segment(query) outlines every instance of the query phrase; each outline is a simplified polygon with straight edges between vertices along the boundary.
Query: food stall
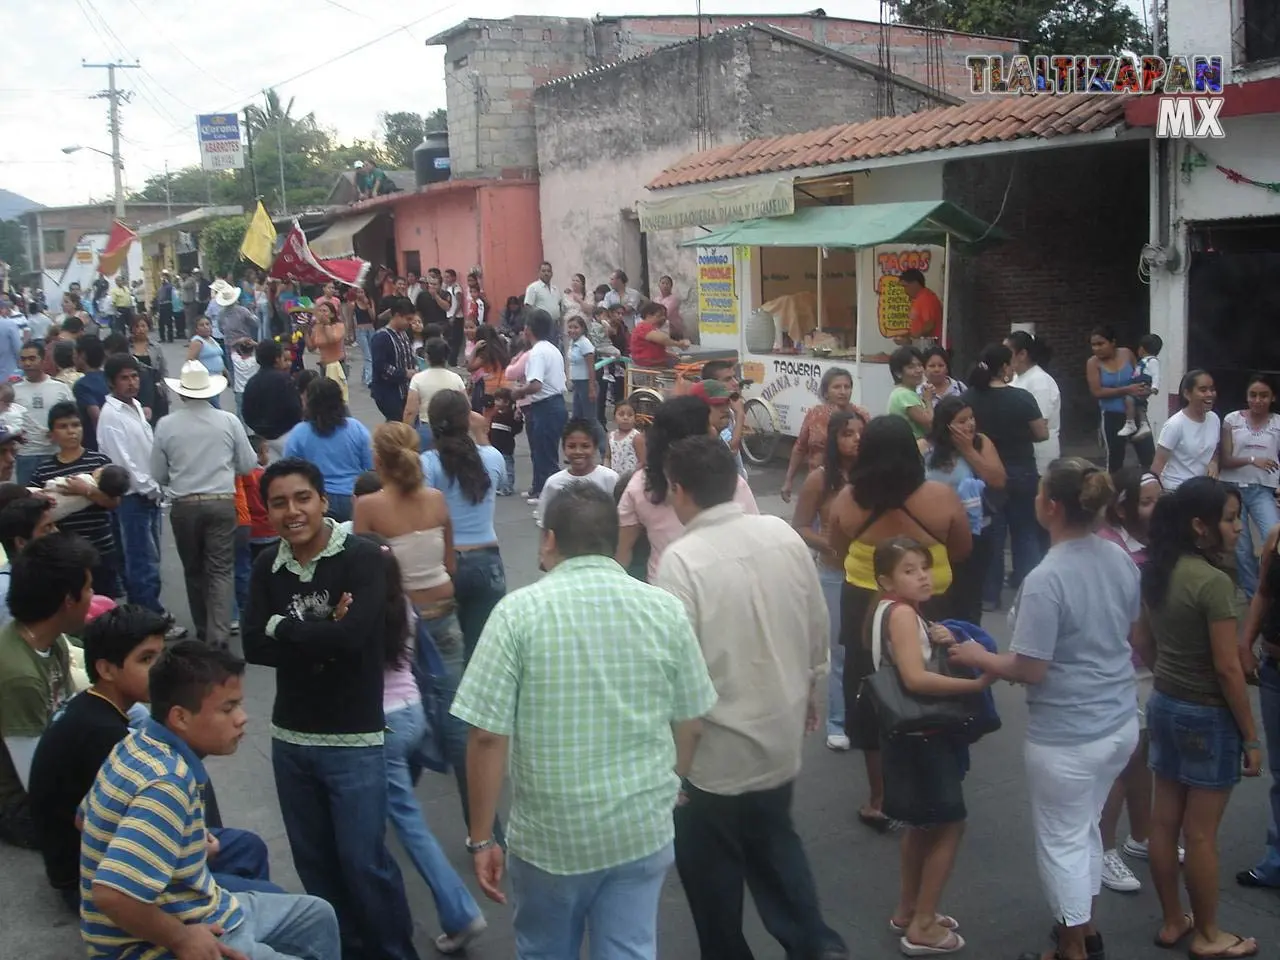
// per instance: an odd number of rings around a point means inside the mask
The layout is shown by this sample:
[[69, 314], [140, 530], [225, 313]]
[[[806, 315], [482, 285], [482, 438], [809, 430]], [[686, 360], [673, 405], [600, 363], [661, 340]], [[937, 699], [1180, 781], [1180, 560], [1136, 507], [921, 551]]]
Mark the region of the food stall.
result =
[[853, 400], [875, 413], [884, 412], [893, 384], [886, 365], [896, 337], [906, 334], [911, 303], [898, 278], [905, 269], [918, 269], [943, 302], [942, 341], [947, 343], [949, 254], [953, 244], [973, 245], [996, 238], [998, 230], [942, 200], [898, 203], [804, 207], [787, 216], [749, 220], [726, 225], [684, 244], [698, 248], [698, 285], [701, 346], [708, 349], [736, 349], [742, 368], [749, 426], [762, 436], [771, 429], [794, 438], [808, 409], [820, 402], [818, 390], [823, 375], [832, 367], [843, 367], [853, 374]]

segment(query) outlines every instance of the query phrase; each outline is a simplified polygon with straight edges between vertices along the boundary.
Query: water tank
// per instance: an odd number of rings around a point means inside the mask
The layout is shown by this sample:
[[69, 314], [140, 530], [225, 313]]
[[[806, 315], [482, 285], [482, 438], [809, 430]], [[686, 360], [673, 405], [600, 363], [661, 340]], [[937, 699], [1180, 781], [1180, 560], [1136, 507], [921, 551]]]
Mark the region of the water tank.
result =
[[413, 158], [416, 185], [420, 187], [433, 183], [448, 180], [450, 175], [449, 141], [447, 132], [442, 131], [427, 134], [422, 142], [414, 149]]

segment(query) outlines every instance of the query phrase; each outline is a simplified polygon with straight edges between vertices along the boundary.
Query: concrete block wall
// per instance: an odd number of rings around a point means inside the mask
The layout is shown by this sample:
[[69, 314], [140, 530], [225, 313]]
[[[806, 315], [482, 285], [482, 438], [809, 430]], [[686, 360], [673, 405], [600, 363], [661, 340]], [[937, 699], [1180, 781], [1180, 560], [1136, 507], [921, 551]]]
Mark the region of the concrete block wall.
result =
[[946, 163], [944, 171], [944, 198], [991, 223], [1004, 207], [998, 225], [1010, 238], [973, 254], [953, 250], [957, 264], [951, 280], [952, 313], [958, 375], [963, 379], [983, 345], [1004, 338], [1013, 322], [1032, 322], [1054, 350], [1048, 369], [1061, 387], [1063, 402], [1062, 427], [1064, 439], [1085, 440], [1096, 434], [1099, 410], [1084, 381], [1090, 332], [1096, 325], [1113, 324], [1122, 344], [1132, 348], [1149, 327], [1149, 289], [1139, 280], [1136, 267], [1140, 250], [1147, 238], [1147, 144], [1143, 142], [1045, 149]]
[[[968, 74], [964, 58], [977, 54], [1012, 54], [1021, 51], [1019, 42], [947, 32], [933, 32], [902, 25], [890, 25], [891, 67], [895, 72], [921, 83], [929, 82], [928, 45], [931, 35], [940, 49], [944, 70], [944, 93], [963, 98], [968, 98]], [[808, 16], [760, 16], [707, 16], [702, 18], [702, 31], [704, 35], [750, 22], [770, 24], [817, 43], [832, 47], [844, 53], [878, 64], [882, 28], [879, 23]], [[623, 59], [647, 54], [660, 47], [696, 37], [698, 33], [697, 17], [630, 17], [608, 18], [596, 21], [595, 32], [597, 45], [607, 59]]]

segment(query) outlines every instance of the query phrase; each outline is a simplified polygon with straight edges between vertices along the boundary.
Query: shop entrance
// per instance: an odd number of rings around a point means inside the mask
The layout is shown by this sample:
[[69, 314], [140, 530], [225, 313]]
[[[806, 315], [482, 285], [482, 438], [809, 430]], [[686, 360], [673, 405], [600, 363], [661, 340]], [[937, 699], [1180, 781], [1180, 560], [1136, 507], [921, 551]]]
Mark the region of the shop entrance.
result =
[[[1189, 235], [1190, 261], [1188, 277], [1188, 369], [1204, 368], [1214, 375], [1219, 395], [1217, 409], [1220, 415], [1243, 408], [1248, 374], [1259, 371], [1272, 375], [1280, 387], [1280, 337], [1276, 336], [1280, 310], [1280, 218], [1243, 221], [1229, 221], [1192, 225]], [[1164, 372], [1169, 396], [1173, 397], [1183, 371]]]

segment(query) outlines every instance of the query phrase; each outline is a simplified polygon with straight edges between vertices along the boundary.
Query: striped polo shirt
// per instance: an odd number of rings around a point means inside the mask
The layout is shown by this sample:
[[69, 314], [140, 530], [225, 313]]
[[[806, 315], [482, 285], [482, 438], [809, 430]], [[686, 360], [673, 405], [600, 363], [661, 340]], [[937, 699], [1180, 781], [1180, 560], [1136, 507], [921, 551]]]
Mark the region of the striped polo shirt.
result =
[[83, 821], [80, 868], [81, 898], [81, 930], [90, 958], [121, 960], [156, 960], [169, 956], [169, 951], [130, 936], [94, 907], [93, 884], [109, 886], [141, 902], [155, 905], [186, 923], [220, 924], [228, 932], [245, 919], [237, 899], [217, 885], [207, 867], [207, 842], [201, 787], [209, 779], [200, 758], [175, 734], [149, 718], [113, 749], [80, 807]]

